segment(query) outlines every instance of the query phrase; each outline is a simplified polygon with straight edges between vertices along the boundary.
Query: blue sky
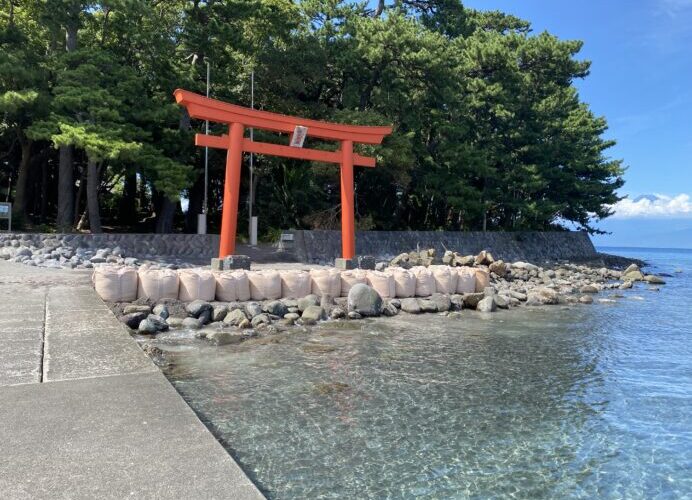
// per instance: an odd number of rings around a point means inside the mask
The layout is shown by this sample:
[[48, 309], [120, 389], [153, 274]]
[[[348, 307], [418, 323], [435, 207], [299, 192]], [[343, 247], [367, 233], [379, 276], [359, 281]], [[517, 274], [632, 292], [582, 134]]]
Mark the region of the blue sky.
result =
[[[468, 0], [463, 2], [466, 6], [486, 10], [501, 10], [530, 21], [536, 34], [546, 30], [564, 39], [578, 39], [584, 41], [581, 58], [592, 61], [591, 73], [587, 78], [576, 82], [582, 98], [596, 114], [605, 116], [610, 126], [607, 136], [619, 142], [610, 152], [611, 157], [623, 159], [628, 168], [625, 176], [626, 184], [620, 192], [631, 197], [616, 207], [617, 216], [601, 224], [604, 229], [615, 232], [612, 236], [596, 238], [597, 244], [653, 246], [683, 246], [692, 248], [692, 0], [584, 0], [579, 2], [547, 0]], [[657, 194], [662, 196], [654, 201], [645, 199], [635, 203], [634, 199], [641, 194]], [[668, 232], [676, 234], [671, 241], [661, 236]], [[641, 233], [649, 225], [652, 233]]]

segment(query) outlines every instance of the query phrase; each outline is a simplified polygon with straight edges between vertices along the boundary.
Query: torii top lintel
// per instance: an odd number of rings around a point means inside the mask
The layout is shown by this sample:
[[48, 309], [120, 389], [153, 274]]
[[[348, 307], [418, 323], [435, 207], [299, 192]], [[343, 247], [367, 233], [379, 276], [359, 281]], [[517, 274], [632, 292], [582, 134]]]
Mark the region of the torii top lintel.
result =
[[[185, 107], [192, 118], [227, 124], [229, 128], [228, 135], [216, 136], [196, 134], [195, 145], [226, 149], [227, 154], [219, 256], [222, 258], [235, 252], [235, 243], [242, 157], [242, 151], [315, 161], [339, 163], [341, 172], [342, 257], [351, 260], [355, 255], [354, 195], [353, 165], [375, 167], [375, 159], [353, 153], [353, 143], [360, 143], [376, 145], [382, 142], [384, 137], [392, 132], [392, 127], [380, 127], [337, 124], [247, 108], [223, 102], [177, 88], [174, 93], [177, 103]], [[328, 151], [258, 142], [244, 138], [244, 128], [249, 127], [281, 133], [293, 133], [298, 126], [307, 128], [307, 136], [340, 142], [340, 150]]]

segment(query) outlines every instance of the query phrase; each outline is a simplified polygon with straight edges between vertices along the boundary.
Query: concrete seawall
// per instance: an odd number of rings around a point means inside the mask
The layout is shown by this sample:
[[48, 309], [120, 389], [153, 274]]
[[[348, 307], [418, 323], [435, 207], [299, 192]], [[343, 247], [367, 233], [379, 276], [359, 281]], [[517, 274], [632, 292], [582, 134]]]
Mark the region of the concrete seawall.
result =
[[[356, 254], [361, 255], [371, 255], [383, 259], [389, 259], [400, 253], [416, 249], [435, 248], [440, 255], [447, 249], [466, 255], [476, 254], [482, 250], [489, 250], [495, 258], [510, 261], [522, 260], [540, 263], [551, 261], [576, 259], [580, 260], [595, 257], [597, 253], [587, 233], [579, 231], [547, 232], [462, 232], [440, 231], [359, 231], [356, 236]], [[292, 231], [294, 237], [293, 250], [298, 260], [305, 262], [330, 262], [341, 254], [341, 235], [339, 231], [313, 231]]]

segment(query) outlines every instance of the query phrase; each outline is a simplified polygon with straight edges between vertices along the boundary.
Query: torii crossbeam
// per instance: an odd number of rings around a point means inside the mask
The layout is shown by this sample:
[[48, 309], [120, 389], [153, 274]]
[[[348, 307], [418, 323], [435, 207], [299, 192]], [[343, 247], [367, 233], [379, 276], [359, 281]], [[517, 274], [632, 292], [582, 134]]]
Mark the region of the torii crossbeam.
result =
[[[342, 232], [342, 258], [353, 259], [355, 254], [354, 193], [353, 166], [375, 167], [375, 159], [355, 154], [353, 150], [353, 143], [380, 144], [384, 137], [392, 132], [392, 127], [374, 127], [337, 124], [245, 108], [213, 99], [188, 91], [177, 89], [174, 93], [177, 103], [185, 107], [192, 118], [227, 124], [229, 134], [218, 136], [196, 134], [195, 145], [227, 150], [219, 258], [234, 254], [236, 237], [242, 153], [246, 152], [340, 164]], [[340, 141], [339, 151], [326, 151], [254, 141], [243, 136], [247, 127], [282, 133], [302, 133], [318, 139]]]

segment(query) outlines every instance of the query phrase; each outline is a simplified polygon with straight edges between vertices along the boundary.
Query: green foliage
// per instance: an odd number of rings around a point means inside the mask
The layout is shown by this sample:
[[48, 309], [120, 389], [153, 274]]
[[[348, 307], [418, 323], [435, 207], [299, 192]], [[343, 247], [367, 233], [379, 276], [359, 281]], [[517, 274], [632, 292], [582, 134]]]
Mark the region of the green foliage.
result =
[[[10, 158], [17, 158], [14, 138], [38, 140], [40, 147], [74, 145], [79, 172], [87, 159], [102, 165], [104, 205], [117, 219], [121, 199], [134, 204], [146, 215], [161, 194], [174, 201], [182, 195], [199, 200], [203, 153], [193, 145], [192, 134], [201, 131], [204, 124], [190, 121], [173, 102], [172, 91], [178, 87], [204, 93], [207, 61], [212, 67], [212, 96], [249, 106], [249, 74], [256, 74], [255, 104], [263, 109], [338, 122], [371, 125], [393, 124], [395, 132], [380, 147], [358, 146], [358, 153], [377, 156], [377, 169], [356, 169], [356, 209], [360, 227], [384, 229], [548, 229], [569, 222], [593, 232], [617, 199], [616, 190], [622, 186], [623, 164], [606, 156], [613, 142], [603, 138], [608, 124], [581, 102], [572, 82], [588, 76], [589, 62], [578, 59], [581, 41], [561, 40], [548, 33], [533, 34], [529, 22], [500, 12], [468, 9], [456, 0], [406, 0], [371, 8], [367, 4], [332, 0], [210, 0], [205, 2], [125, 0], [86, 2], [74, 0], [31, 0], [12, 3], [0, 16], [0, 146]], [[257, 193], [254, 213], [260, 215], [261, 231], [287, 226], [328, 227], [338, 223], [339, 175], [336, 167], [259, 156], [254, 158]], [[224, 172], [224, 155], [210, 153], [210, 223], [219, 209]], [[124, 182], [135, 175], [136, 191], [124, 189]], [[337, 145], [311, 141], [311, 147], [333, 148]], [[242, 197], [248, 192], [248, 177], [243, 175]], [[66, 33], [79, 43], [65, 47]], [[41, 161], [55, 160], [54, 148]]]

